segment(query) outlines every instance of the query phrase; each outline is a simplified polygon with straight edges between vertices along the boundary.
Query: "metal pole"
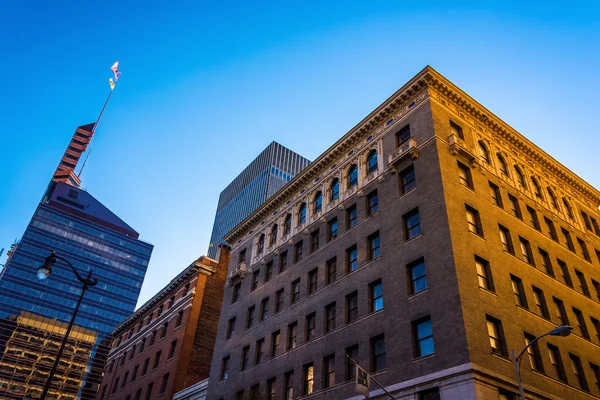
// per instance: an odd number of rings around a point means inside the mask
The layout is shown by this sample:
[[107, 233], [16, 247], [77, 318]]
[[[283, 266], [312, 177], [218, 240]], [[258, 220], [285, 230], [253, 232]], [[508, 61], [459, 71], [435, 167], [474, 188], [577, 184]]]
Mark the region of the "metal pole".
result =
[[[377, 380], [371, 376], [370, 375], [370, 379], [378, 385], [392, 400], [396, 400], [395, 399]], [[360, 366], [360, 364], [353, 359], [353, 358], [348, 355], [345, 356], [352, 361], [352, 362], [358, 366]], [[356, 376], [355, 379], [356, 381]]]
[[513, 348], [512, 353], [512, 357], [516, 375], [517, 379], [518, 389], [519, 387], [520, 398], [521, 400], [525, 400], [524, 390], [523, 389], [521, 379], [519, 364], [519, 360], [517, 357], [515, 350]]
[[53, 377], [55, 373], [59, 363], [65, 346], [68, 339], [79, 309], [88, 286], [84, 283], [81, 294], [72, 317], [62, 341], [62, 342], [49, 375], [40, 398], [40, 400], [45, 400], [50, 387], [52, 382]]

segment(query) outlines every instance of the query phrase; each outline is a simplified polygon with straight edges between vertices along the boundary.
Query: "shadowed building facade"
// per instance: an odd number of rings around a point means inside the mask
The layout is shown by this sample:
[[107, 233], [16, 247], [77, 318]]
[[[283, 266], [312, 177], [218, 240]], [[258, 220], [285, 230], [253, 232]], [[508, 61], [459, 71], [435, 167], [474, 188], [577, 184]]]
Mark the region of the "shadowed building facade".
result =
[[[600, 399], [600, 212], [600, 193], [430, 67], [426, 67], [224, 237], [233, 246], [207, 396], [211, 399], [362, 399], [354, 389], [354, 369], [346, 356], [354, 358], [397, 398], [416, 400], [449, 399], [514, 399], [517, 392], [514, 368], [509, 355], [512, 349], [520, 350], [534, 338], [566, 323], [574, 326], [574, 333], [567, 338], [547, 337], [530, 348], [521, 363], [526, 396], [533, 399]], [[373, 383], [370, 398], [387, 398]]]
[[208, 256], [214, 258], [217, 252], [218, 245], [222, 243], [224, 235], [232, 229], [294, 177], [298, 173], [311, 162], [276, 142], [272, 142], [269, 146], [246, 167], [220, 194], [208, 251]]

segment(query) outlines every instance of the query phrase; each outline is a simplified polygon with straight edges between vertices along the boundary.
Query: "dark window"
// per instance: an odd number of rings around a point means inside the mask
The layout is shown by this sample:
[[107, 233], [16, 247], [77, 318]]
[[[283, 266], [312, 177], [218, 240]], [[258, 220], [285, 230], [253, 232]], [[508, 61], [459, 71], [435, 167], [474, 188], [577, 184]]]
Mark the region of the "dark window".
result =
[[277, 241], [278, 229], [278, 225], [276, 224], [272, 226], [270, 237], [270, 247], [275, 246], [275, 245]]
[[600, 391], [600, 366], [596, 365], [597, 364], [589, 363], [590, 367], [593, 373], [594, 381], [594, 387], [595, 385], [597, 391]]
[[316, 214], [322, 211], [322, 191], [321, 193], [320, 191], [316, 193], [313, 204], [313, 209], [315, 214]]
[[376, 189], [368, 194], [366, 198], [367, 202], [367, 215], [370, 216], [377, 212], [378, 210], [378, 195]]
[[293, 370], [285, 373], [284, 378], [285, 383], [284, 388], [284, 399], [282, 400], [294, 400], [294, 374]]
[[500, 237], [503, 248], [503, 250], [511, 254], [514, 254], [514, 248], [513, 246], [511, 237], [510, 232], [507, 228], [501, 225], [499, 225], [499, 229]]
[[136, 345], [134, 345], [130, 353], [129, 360], [132, 360], [135, 355], [136, 347]]
[[296, 263], [302, 260], [303, 243], [304, 242], [300, 241], [296, 243], [294, 247], [294, 262]]
[[228, 373], [230, 356], [229, 356], [222, 358], [221, 370], [220, 377], [220, 381], [222, 381], [227, 380], [228, 376]]
[[407, 193], [416, 187], [416, 179], [414, 167], [415, 166], [411, 165], [399, 172], [401, 194], [405, 194]]
[[297, 224], [300, 225], [304, 224], [306, 221], [306, 209], [307, 211], [306, 203], [302, 203], [298, 209]]
[[582, 239], [578, 238], [577, 237], [577, 241], [579, 246], [581, 250], [582, 255], [585, 260], [591, 263], [591, 259], [586, 243]]
[[592, 279], [591, 281], [595, 292], [596, 301], [600, 301], [600, 283]]
[[166, 336], [167, 331], [168, 327], [168, 322], [165, 322], [162, 327], [161, 336], [160, 338], [161, 340], [165, 338]]
[[490, 160], [489, 153], [485, 144], [481, 141], [478, 142], [479, 147], [480, 155], [482, 161], [487, 164], [490, 164]]
[[146, 400], [151, 400], [152, 396], [153, 384], [153, 382], [152, 382], [148, 384], [146, 392]]
[[294, 322], [288, 325], [287, 338], [287, 348], [288, 350], [296, 348], [297, 342], [297, 322]]
[[330, 199], [331, 201], [336, 200], [339, 198], [339, 181], [337, 178], [333, 180], [330, 189]]
[[470, 168], [463, 164], [459, 162], [457, 162], [458, 168], [458, 172], [459, 182], [464, 186], [473, 189], [474, 187], [471, 173]]
[[327, 284], [329, 284], [333, 283], [336, 279], [336, 274], [337, 270], [336, 263], [336, 258], [334, 257], [326, 262], [327, 274]]
[[316, 332], [316, 315], [317, 314], [313, 313], [306, 316], [306, 328], [305, 341], [309, 341], [315, 338]]
[[515, 301], [517, 305], [527, 308], [528, 306], [523, 286], [521, 279], [511, 274], [511, 283], [513, 292], [515, 297]]
[[488, 261], [480, 257], [475, 256], [475, 261], [476, 269], [478, 277], [478, 283], [479, 287], [492, 291], [494, 291], [493, 279], [492, 278], [491, 269]]
[[431, 354], [435, 352], [433, 335], [432, 330], [432, 324], [431, 320], [429, 316], [412, 322], [413, 327], [414, 345], [415, 357], [420, 357], [425, 356]]
[[358, 169], [356, 165], [352, 165], [348, 171], [348, 188], [350, 188], [358, 184]]
[[543, 197], [541, 192], [541, 188], [537, 180], [533, 177], [531, 177], [531, 182], [533, 187], [533, 191], [536, 198], [536, 199], [541, 200], [543, 200]]
[[450, 120], [449, 122], [450, 124], [450, 132], [460, 138], [464, 140], [464, 136], [462, 127], [461, 127], [457, 124], [454, 122]]
[[557, 259], [557, 264], [558, 262], [560, 273], [561, 282], [572, 288], [573, 286], [567, 264], [563, 261], [559, 259]]
[[506, 348], [503, 330], [501, 321], [493, 317], [486, 315], [486, 320], [489, 339], [492, 353], [501, 354], [499, 355], [507, 356], [508, 354]]
[[275, 400], [276, 398], [276, 378], [274, 377], [267, 380], [267, 386], [266, 399], [269, 400]]
[[439, 389], [438, 387], [434, 387], [434, 388], [429, 389], [418, 392], [418, 400], [441, 400]]
[[177, 340], [173, 340], [170, 346], [168, 357], [168, 359], [170, 359], [174, 357], [177, 344]]
[[184, 311], [182, 310], [178, 313], [176, 321], [176, 327], [182, 326], [181, 325], [183, 319], [183, 315]]
[[300, 296], [300, 279], [297, 279], [291, 283], [291, 303], [294, 303], [299, 300]]
[[328, 236], [328, 241], [335, 239], [338, 235], [338, 225], [337, 218], [334, 218], [328, 221], [328, 232], [327, 230]]
[[544, 217], [545, 222], [547, 229], [547, 233], [550, 238], [555, 241], [558, 242], [558, 238], [555, 227], [553, 221], [549, 219], [546, 217]]
[[268, 262], [267, 261], [265, 268], [265, 278], [264, 276], [265, 283], [271, 280], [272, 279], [274, 266], [273, 267], [273, 262], [272, 260]]
[[241, 360], [240, 364], [240, 368], [242, 371], [246, 369], [247, 368], [249, 364], [249, 360], [250, 346], [245, 346], [242, 350]]
[[513, 215], [519, 219], [522, 219], [522, 214], [518, 199], [510, 194], [508, 194], [511, 212]]
[[359, 268], [358, 267], [358, 253], [357, 246], [355, 245], [346, 250], [347, 269], [349, 273], [350, 272], [354, 271]]
[[564, 303], [559, 299], [555, 297], [553, 297], [554, 309], [556, 319], [561, 326], [564, 325], [568, 325], [569, 323], [565, 308], [564, 307]]
[[372, 173], [376, 171], [378, 167], [378, 156], [376, 151], [375, 150], [371, 150], [367, 157], [367, 168], [368, 174]]
[[312, 363], [303, 366], [303, 394], [305, 395], [312, 394], [314, 390], [314, 367]]
[[411, 137], [410, 127], [411, 126], [407, 125], [406, 126], [399, 130], [396, 134], [396, 143], [397, 147], [409, 140]]
[[539, 221], [537, 214], [535, 210], [529, 206], [526, 206], [527, 212], [528, 212], [529, 220], [530, 225], [535, 229], [539, 231], [541, 231], [541, 229]]
[[585, 212], [581, 210], [580, 213], [581, 211], [582, 218], [584, 222], [584, 224], [587, 230], [593, 231], [592, 224], [591, 226], [590, 220], [588, 216]]
[[246, 254], [246, 249], [242, 249], [239, 254], [238, 257], [238, 263], [242, 263], [245, 262]]
[[309, 295], [315, 293], [317, 290], [318, 272], [318, 268], [316, 268], [308, 272], [308, 293]]
[[572, 208], [567, 200], [563, 197], [562, 199], [567, 215], [570, 219], [574, 219], [574, 215], [572, 209]]
[[358, 221], [357, 214], [357, 208], [355, 203], [354, 205], [350, 206], [346, 211], [346, 221], [347, 229], [350, 229], [357, 225]]
[[279, 312], [283, 309], [284, 293], [284, 289], [282, 288], [276, 292], [275, 309], [275, 313]]
[[581, 293], [588, 297], [591, 297], [589, 289], [586, 282], [584, 274], [581, 271], [575, 270], [575, 274], [576, 274], [578, 280], [579, 290]]
[[565, 242], [570, 251], [575, 252], [575, 248], [570, 234], [565, 228], [561, 228], [561, 231], [563, 236], [565, 240]]
[[233, 304], [239, 301], [240, 292], [241, 288], [241, 281], [233, 286], [232, 293], [232, 298], [231, 303]]
[[328, 333], [336, 329], [336, 306], [335, 302], [330, 304], [325, 307], [325, 333]]
[[421, 234], [421, 229], [419, 212], [417, 208], [415, 208], [403, 216], [405, 230], [404, 235], [405, 233], [405, 240], [409, 240]]
[[130, 383], [133, 383], [135, 380], [136, 379], [139, 368], [139, 365], [136, 365], [134, 368], [132, 376]]
[[551, 363], [554, 374], [555, 377], [564, 382], [567, 382], [567, 378], [564, 370], [564, 366], [562, 360], [559, 349], [553, 345], [548, 343], [547, 345], [548, 349], [548, 353]]
[[379, 232], [374, 233], [368, 237], [367, 242], [368, 240], [369, 258], [371, 260], [373, 260], [381, 256], [380, 245], [380, 239]]
[[271, 334], [271, 357], [275, 357], [279, 354], [280, 342], [280, 332], [279, 330]]
[[525, 190], [527, 189], [527, 187], [524, 175], [520, 167], [516, 165], [514, 167], [516, 180], [519, 187]]
[[115, 383], [113, 387], [112, 388], [111, 394], [112, 393], [113, 395], [116, 391], [118, 387], [120, 379], [118, 376], [115, 381]]
[[535, 336], [524, 332], [525, 345], [528, 346], [527, 351], [528, 356], [530, 365], [532, 369], [543, 373], [544, 369], [540, 353], [539, 347], [537, 341], [531, 345], [530, 344], [535, 340]]
[[259, 384], [255, 384], [250, 387], [250, 391], [249, 396], [250, 400], [259, 400], [261, 399], [260, 392], [260, 386]]
[[255, 307], [254, 305], [250, 307], [249, 306], [247, 313], [247, 318], [246, 327], [247, 329], [253, 326], [254, 324], [254, 317]]
[[283, 231], [284, 236], [289, 234], [291, 231], [292, 218], [291, 214], [288, 214], [285, 219], [284, 222], [284, 233]]
[[591, 317], [590, 316], [590, 320], [592, 324], [594, 336], [597, 344], [600, 340], [600, 321], [595, 318]]
[[121, 389], [123, 389], [127, 383], [128, 378], [129, 374], [129, 371], [125, 372], [125, 373], [123, 377], [122, 386], [121, 384]]
[[261, 234], [258, 241], [257, 248], [257, 255], [260, 256], [263, 254], [265, 242], [265, 235], [263, 234]]
[[353, 345], [345, 349], [346, 360], [345, 367], [346, 365], [345, 376], [346, 380], [351, 380], [355, 379], [356, 373], [356, 366], [352, 360], [356, 361], [358, 358], [358, 345]]
[[589, 388], [586, 377], [579, 357], [575, 355], [569, 353], [569, 356], [573, 373], [576, 376], [579, 387], [581, 389], [584, 391], [589, 392]]
[[323, 358], [323, 388], [329, 388], [335, 385], [335, 355], [331, 354]]
[[354, 321], [358, 319], [358, 292], [356, 291], [346, 295], [346, 322], [349, 323]]
[[154, 369], [153, 370], [157, 368], [159, 364], [161, 356], [161, 351], [158, 351], [155, 356], [152, 369]]
[[284, 271], [286, 269], [287, 265], [287, 251], [285, 251], [281, 253], [279, 259], [279, 271], [280, 273]]
[[548, 309], [543, 291], [535, 286], [532, 286], [533, 296], [537, 314], [543, 317], [543, 318], [550, 319], [550, 315]]
[[143, 365], [141, 375], [142, 376], [146, 375], [150, 359], [151, 358], [146, 358]]
[[410, 283], [410, 294], [414, 294], [425, 290], [428, 286], [425, 267], [424, 259], [422, 258], [417, 260], [410, 263], [407, 267]]
[[582, 313], [578, 308], [572, 307], [573, 313], [574, 313], [576, 318], [575, 327], [576, 332], [581, 336], [589, 340], [590, 338], [585, 319]]
[[252, 279], [251, 287], [251, 291], [255, 291], [258, 286], [259, 282], [260, 269], [257, 269], [257, 270], [253, 272]]
[[268, 318], [269, 314], [268, 316], [269, 309], [268, 311], [269, 301], [269, 297], [265, 297], [261, 302], [260, 313], [260, 321], [263, 321]]
[[529, 241], [521, 237], [519, 237], [519, 243], [523, 261], [524, 261], [529, 264], [535, 266], [533, 255]]
[[371, 357], [371, 371], [376, 372], [386, 368], [386, 354], [384, 336], [383, 334], [370, 339]]
[[501, 208], [503, 208], [503, 203], [501, 194], [500, 190], [498, 186], [491, 182], [489, 182], [490, 192], [495, 205]]
[[259, 364], [263, 361], [264, 351], [264, 338], [262, 338], [256, 341], [255, 350], [255, 364]]
[[316, 251], [319, 247], [319, 228], [311, 233], [310, 240], [310, 251], [311, 253]]
[[369, 285], [370, 299], [370, 312], [377, 311], [383, 309], [384, 305], [383, 301], [382, 280], [378, 280], [373, 282]]
[[539, 253], [542, 260], [542, 265], [544, 272], [551, 276], [554, 276], [554, 273], [550, 257], [548, 253], [544, 250], [540, 248], [538, 248]]
[[477, 210], [470, 206], [465, 204], [466, 213], [466, 217], [468, 225], [469, 232], [473, 233], [480, 236], [483, 236], [483, 233], [479, 213]]
[[503, 156], [499, 153], [497, 153], [498, 167], [499, 170], [502, 177], [506, 177], [507, 178], [509, 177], [508, 168], [505, 160]]

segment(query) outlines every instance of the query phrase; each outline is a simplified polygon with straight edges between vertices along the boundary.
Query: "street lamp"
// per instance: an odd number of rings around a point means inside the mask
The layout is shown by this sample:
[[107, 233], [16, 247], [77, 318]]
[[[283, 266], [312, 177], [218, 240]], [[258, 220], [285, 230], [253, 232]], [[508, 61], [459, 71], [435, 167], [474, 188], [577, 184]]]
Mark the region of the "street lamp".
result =
[[523, 355], [527, 350], [530, 347], [545, 336], [556, 336], [565, 337], [570, 335], [573, 329], [570, 325], [563, 325], [552, 330], [542, 335], [537, 337], [528, 343], [521, 351], [517, 356], [515, 351], [513, 348], [512, 355], [512, 359], [515, 369], [520, 396], [520, 400], [525, 400], [524, 391], [522, 385], [520, 371], [520, 362]]
[[46, 279], [52, 274], [52, 265], [58, 260], [64, 261], [72, 270], [77, 278], [83, 285], [81, 293], [69, 324], [59, 349], [40, 398], [41, 400], [45, 400], [49, 389], [51, 385], [53, 377], [59, 364], [61, 356], [69, 336], [81, 304], [85, 293], [89, 287], [95, 286], [98, 282], [98, 279], [92, 277], [93, 271], [89, 270], [87, 277], [83, 278], [69, 261], [59, 256], [58, 257], [53, 251], [45, 260], [44, 264], [37, 269], [37, 276], [41, 281]]

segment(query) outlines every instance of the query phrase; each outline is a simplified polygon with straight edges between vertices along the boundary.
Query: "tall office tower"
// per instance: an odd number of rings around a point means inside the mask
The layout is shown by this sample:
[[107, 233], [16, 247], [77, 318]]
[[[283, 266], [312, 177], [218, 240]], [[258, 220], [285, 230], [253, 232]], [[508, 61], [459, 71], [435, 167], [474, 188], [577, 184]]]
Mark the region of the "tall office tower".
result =
[[[56, 356], [60, 341], [57, 337], [64, 333], [66, 325], [70, 320], [81, 291], [81, 285], [67, 265], [61, 260], [54, 265], [52, 274], [44, 281], [37, 280], [36, 271], [52, 251], [69, 260], [82, 275], [91, 269], [100, 282], [86, 293], [71, 336], [72, 341], [81, 335], [94, 342], [89, 350], [65, 351], [48, 398], [74, 399], [78, 396], [90, 399], [98, 386], [105, 356], [107, 335], [134, 311], [153, 246], [138, 240], [139, 234], [91, 195], [79, 187], [80, 181], [74, 171], [78, 161], [92, 137], [94, 124], [90, 124], [77, 129], [60, 163], [19, 244], [13, 249], [0, 277], [0, 398], [6, 399], [39, 398], [50, 368], [39, 360], [50, 360]], [[73, 393], [73, 386], [79, 389]]]
[[217, 252], [218, 245], [222, 243], [224, 235], [226, 234], [255, 210], [311, 162], [276, 142], [273, 142], [257, 157], [221, 192], [212, 231], [209, 248], [207, 253], [209, 257], [214, 258]]
[[[397, 399], [515, 399], [518, 392], [511, 352], [518, 352], [537, 337], [568, 323], [575, 329], [569, 337], [547, 336], [536, 342], [524, 354], [520, 369], [527, 399], [587, 399], [600, 397], [600, 231], [599, 192], [428, 66], [333, 145], [224, 238], [233, 245], [208, 389], [208, 399], [241, 399], [254, 392], [265, 398], [360, 399], [355, 389], [353, 358]], [[389, 399], [371, 380], [371, 399]]]

